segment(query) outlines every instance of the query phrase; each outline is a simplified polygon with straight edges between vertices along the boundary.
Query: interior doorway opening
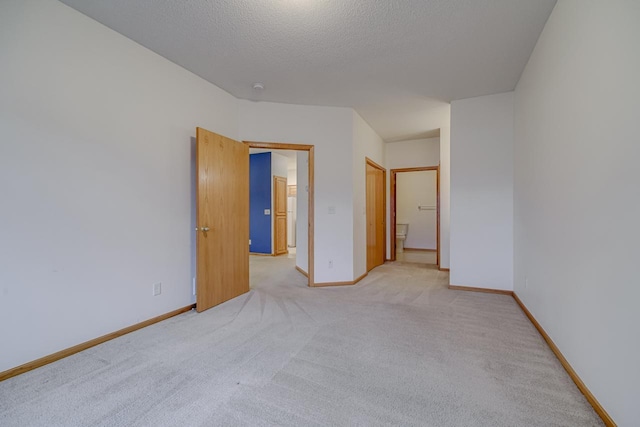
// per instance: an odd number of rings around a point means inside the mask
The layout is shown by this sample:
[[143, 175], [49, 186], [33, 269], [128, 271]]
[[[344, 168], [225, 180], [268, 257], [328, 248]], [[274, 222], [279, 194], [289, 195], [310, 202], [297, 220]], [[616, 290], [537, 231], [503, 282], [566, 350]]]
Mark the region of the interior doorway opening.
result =
[[[249, 150], [250, 214], [250, 255], [270, 255], [274, 256], [287, 255], [296, 249], [293, 241], [289, 241], [290, 237], [295, 238], [296, 200], [290, 200], [288, 193], [296, 187], [298, 168], [298, 157], [302, 154], [300, 161], [302, 163], [300, 172], [306, 174], [307, 161], [306, 157], [307, 153], [290, 150], [272, 150], [252, 148]], [[306, 208], [303, 213], [306, 217]]]
[[[243, 141], [249, 147], [251, 155], [260, 155], [268, 153], [288, 159], [286, 170], [273, 170], [266, 183], [273, 189], [268, 193], [273, 196], [268, 207], [257, 205], [251, 208], [256, 220], [251, 219], [251, 254], [260, 253], [255, 251], [260, 245], [254, 246], [253, 237], [261, 233], [253, 234], [259, 222], [268, 224], [262, 231], [268, 238], [261, 236], [261, 240], [267, 240], [269, 244], [262, 244], [261, 254], [277, 256], [281, 255], [295, 258], [295, 269], [308, 278], [308, 286], [314, 286], [314, 207], [314, 147], [310, 145]], [[278, 200], [277, 192], [282, 200]]]
[[404, 261], [440, 265], [440, 197], [439, 166], [392, 169], [390, 179], [390, 200], [391, 204], [390, 213], [391, 224], [390, 231], [390, 260], [395, 261]]

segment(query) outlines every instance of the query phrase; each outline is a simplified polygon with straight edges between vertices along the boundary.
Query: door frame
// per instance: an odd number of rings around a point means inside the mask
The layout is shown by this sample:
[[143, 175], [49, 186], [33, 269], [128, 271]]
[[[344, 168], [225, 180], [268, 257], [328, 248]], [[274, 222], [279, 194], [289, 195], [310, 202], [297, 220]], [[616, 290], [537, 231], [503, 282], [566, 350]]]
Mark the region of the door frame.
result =
[[436, 206], [437, 216], [436, 233], [437, 237], [436, 258], [436, 266], [440, 266], [440, 188], [440, 166], [419, 167], [391, 169], [390, 173], [390, 261], [396, 261], [396, 239], [394, 238], [396, 234], [396, 199], [397, 195], [396, 188], [396, 177], [397, 173], [428, 171], [436, 171]]
[[[383, 177], [383, 187], [386, 186], [386, 169], [369, 158], [365, 156], [365, 212], [367, 204], [366, 197], [366, 165], [369, 165], [377, 169], [382, 171]], [[383, 239], [383, 265], [386, 260], [386, 246], [387, 242], [386, 229], [386, 193], [382, 199], [383, 205], [383, 219], [385, 222], [384, 226]], [[367, 261], [367, 272], [371, 271], [368, 267], [368, 258]], [[365, 235], [368, 236], [368, 233]]]
[[314, 276], [314, 145], [270, 142], [242, 141], [251, 148], [256, 148], [274, 150], [284, 150], [307, 151], [309, 164], [308, 167], [308, 254], [308, 271], [301, 273], [306, 273], [308, 280], [308, 287], [315, 287]]

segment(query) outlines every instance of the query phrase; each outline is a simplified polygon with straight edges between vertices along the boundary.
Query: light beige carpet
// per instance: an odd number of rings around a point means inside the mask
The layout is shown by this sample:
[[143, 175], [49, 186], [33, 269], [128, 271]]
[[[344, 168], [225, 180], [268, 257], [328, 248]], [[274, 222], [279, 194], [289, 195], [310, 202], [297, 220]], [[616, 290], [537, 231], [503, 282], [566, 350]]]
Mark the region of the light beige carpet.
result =
[[252, 292], [199, 315], [193, 311], [109, 342], [50, 365], [0, 383], [0, 426], [127, 426], [312, 425], [529, 426], [590, 426], [602, 423], [513, 299], [507, 296], [447, 290], [447, 274], [415, 264], [387, 264], [375, 270], [357, 286], [316, 289], [306, 288], [306, 279], [293, 269], [292, 258], [254, 257], [252, 263]]

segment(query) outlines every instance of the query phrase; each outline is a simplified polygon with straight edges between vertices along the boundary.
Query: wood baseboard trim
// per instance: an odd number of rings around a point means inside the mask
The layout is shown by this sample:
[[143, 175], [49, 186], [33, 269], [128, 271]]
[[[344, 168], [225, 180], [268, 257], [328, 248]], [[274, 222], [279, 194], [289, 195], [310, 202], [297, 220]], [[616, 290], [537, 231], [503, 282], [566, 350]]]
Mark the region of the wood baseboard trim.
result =
[[322, 287], [341, 286], [346, 286], [353, 285], [357, 283], [363, 279], [368, 275], [368, 272], [364, 273], [364, 274], [352, 281], [336, 282], [330, 282], [314, 283], [313, 287]]
[[317, 282], [313, 284], [313, 287], [324, 287], [341, 286], [345, 286], [352, 285], [355, 283], [352, 281], [346, 281], [342, 282]]
[[580, 378], [571, 366], [554, 342], [519, 298], [515, 292], [512, 295], [517, 304], [518, 304], [524, 313], [541, 335], [560, 362], [570, 377], [602, 420], [607, 427], [615, 427], [617, 425]]
[[448, 289], [455, 290], [466, 291], [477, 292], [497, 294], [513, 296], [513, 291], [508, 290], [504, 290], [484, 288], [471, 287], [454, 285], [448, 285]]
[[297, 266], [295, 266], [295, 269], [305, 276], [306, 277], [308, 278], [308, 273], [301, 268]]
[[359, 282], [363, 279], [368, 275], [368, 272], [366, 272], [360, 276], [353, 281], [353, 284], [355, 284]]
[[436, 249], [432, 249], [414, 248], [409, 248], [405, 247], [404, 250], [404, 251], [415, 252], [436, 252]]
[[77, 353], [108, 341], [167, 319], [183, 313], [195, 308], [195, 304], [192, 304], [178, 309], [119, 330], [54, 353], [5, 371], [0, 373], [0, 382], [13, 377], [46, 365]]
[[448, 272], [450, 271], [450, 268], [446, 268], [439, 267], [437, 268], [441, 271]]

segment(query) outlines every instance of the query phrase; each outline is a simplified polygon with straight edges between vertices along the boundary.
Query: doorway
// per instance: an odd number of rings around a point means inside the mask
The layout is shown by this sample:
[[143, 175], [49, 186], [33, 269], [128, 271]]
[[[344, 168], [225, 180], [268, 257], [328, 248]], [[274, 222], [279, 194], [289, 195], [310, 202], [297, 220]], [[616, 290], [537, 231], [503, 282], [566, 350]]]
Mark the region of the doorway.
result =
[[[298, 182], [294, 190], [288, 185], [286, 180], [280, 183], [284, 197], [279, 208], [275, 199], [273, 208], [274, 212], [274, 250], [272, 254], [292, 252], [296, 252], [296, 258], [305, 258], [306, 265], [296, 265], [296, 269], [308, 278], [308, 286], [314, 287], [314, 145], [275, 143], [248, 141], [243, 141], [250, 149], [273, 150], [292, 150], [306, 155], [307, 171], [304, 182]], [[294, 201], [298, 200], [304, 204], [304, 195], [308, 199], [305, 207], [307, 220], [306, 235], [294, 235], [295, 239], [293, 243], [295, 249], [291, 250], [292, 241], [286, 228], [291, 226], [288, 216], [290, 215], [287, 204], [293, 191], [295, 196]], [[276, 228], [278, 210], [281, 211], [279, 228]], [[273, 185], [275, 194], [275, 189], [278, 184], [274, 176]], [[295, 212], [302, 216], [305, 212]]]
[[[391, 205], [390, 214], [391, 225], [390, 230], [390, 259], [394, 261], [398, 260], [398, 252], [396, 236], [398, 235], [398, 222], [406, 232], [402, 244], [409, 242], [407, 247], [409, 251], [420, 252], [432, 252], [431, 243], [423, 243], [429, 240], [429, 233], [435, 234], [435, 265], [440, 266], [440, 191], [439, 166], [390, 169], [390, 201]], [[435, 172], [435, 189], [431, 188], [434, 181], [429, 179], [429, 175], [419, 181], [422, 187], [415, 187], [425, 191], [415, 191], [415, 197], [407, 202], [406, 198], [401, 202], [411, 204], [410, 209], [402, 213], [402, 217], [398, 216], [399, 205], [398, 194], [398, 174], [403, 174], [403, 178], [409, 174], [418, 172]], [[430, 217], [435, 215], [435, 230], [429, 231], [429, 224], [423, 225], [417, 225], [424, 217]], [[422, 244], [416, 244], [417, 239], [408, 240], [412, 230], [411, 222], [415, 222], [413, 229], [415, 236], [420, 234]], [[435, 201], [431, 196], [435, 191]], [[416, 179], [406, 181], [414, 181], [414, 187]]]
[[366, 157], [366, 217], [367, 231], [366, 235], [367, 247], [367, 271], [385, 263], [386, 241], [386, 194], [385, 190], [386, 176], [386, 170], [381, 166], [377, 164], [370, 159]]
[[314, 146], [308, 145], [246, 142], [242, 143], [199, 127], [196, 129], [195, 148], [195, 246], [195, 266], [194, 289], [197, 311], [201, 312], [245, 293], [250, 290], [249, 277], [249, 200], [250, 196], [249, 173], [249, 147], [272, 149], [298, 150], [306, 153], [308, 164], [308, 176], [304, 178], [308, 185], [308, 220], [307, 271], [301, 271], [307, 278], [308, 286], [314, 286], [314, 238], [313, 234], [314, 216]]

